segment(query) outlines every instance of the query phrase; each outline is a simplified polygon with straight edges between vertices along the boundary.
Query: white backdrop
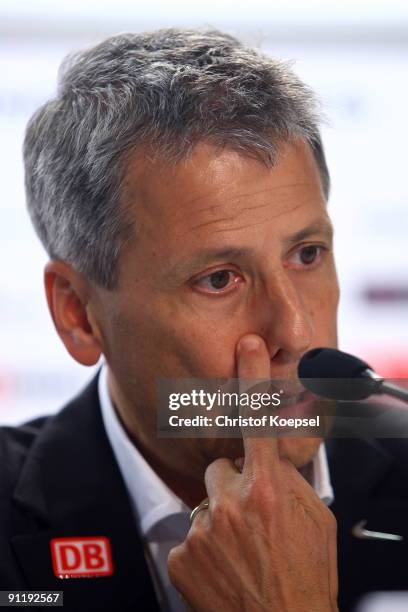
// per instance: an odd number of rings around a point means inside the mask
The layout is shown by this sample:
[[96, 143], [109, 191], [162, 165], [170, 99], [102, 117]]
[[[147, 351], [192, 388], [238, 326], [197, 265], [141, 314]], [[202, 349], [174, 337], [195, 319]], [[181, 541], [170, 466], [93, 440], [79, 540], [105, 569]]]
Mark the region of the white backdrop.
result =
[[408, 7], [403, 2], [333, 2], [329, 11], [326, 2], [252, 2], [250, 9], [245, 2], [216, 2], [198, 6], [180, 2], [167, 3], [154, 1], [142, 10], [135, 7], [135, 3], [122, 0], [102, 5], [93, 1], [74, 7], [71, 2], [0, 2], [0, 161], [2, 189], [0, 214], [0, 423], [13, 423], [57, 409], [90, 378], [93, 370], [76, 364], [65, 351], [54, 330], [47, 311], [42, 282], [42, 270], [46, 256], [31, 227], [24, 203], [21, 147], [25, 125], [32, 112], [54, 92], [59, 63], [66, 53], [120, 31], [175, 25], [214, 25], [234, 33], [266, 51], [285, 59], [294, 58], [296, 72], [317, 91], [322, 99], [331, 124], [323, 133], [333, 184], [330, 211], [336, 227], [335, 246], [342, 292], [339, 326], [341, 348], [359, 353], [385, 375], [396, 377], [408, 376], [408, 257], [407, 248], [408, 214], [406, 176], [408, 125], [406, 114], [408, 106]]

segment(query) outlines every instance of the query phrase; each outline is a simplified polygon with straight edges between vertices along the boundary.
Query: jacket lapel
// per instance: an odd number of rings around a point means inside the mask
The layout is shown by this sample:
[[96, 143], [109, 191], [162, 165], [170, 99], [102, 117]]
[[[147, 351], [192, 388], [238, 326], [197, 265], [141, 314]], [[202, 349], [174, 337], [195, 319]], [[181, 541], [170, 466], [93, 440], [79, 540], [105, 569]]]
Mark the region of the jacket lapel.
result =
[[[64, 590], [64, 608], [75, 610], [102, 609], [138, 610], [158, 610], [157, 603], [137, 527], [125, 486], [105, 432], [100, 412], [97, 388], [97, 376], [84, 391], [58, 414], [47, 421], [35, 442], [26, 461], [14, 494], [18, 510], [20, 533], [12, 538], [12, 545], [28, 584], [29, 588]], [[109, 539], [112, 555], [113, 573], [108, 576], [61, 579], [54, 575], [51, 559], [50, 539], [57, 537], [103, 536]]]

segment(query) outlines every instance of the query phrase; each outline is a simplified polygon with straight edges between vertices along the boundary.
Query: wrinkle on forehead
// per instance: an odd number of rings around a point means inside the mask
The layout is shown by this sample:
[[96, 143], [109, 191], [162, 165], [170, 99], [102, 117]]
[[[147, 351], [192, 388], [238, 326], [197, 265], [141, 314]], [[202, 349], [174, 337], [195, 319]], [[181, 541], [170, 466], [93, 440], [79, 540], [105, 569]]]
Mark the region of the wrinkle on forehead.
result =
[[[297, 150], [292, 145], [288, 146], [272, 168], [266, 168], [261, 162], [250, 160], [235, 152], [228, 151], [218, 156], [207, 146], [197, 147], [195, 158], [170, 170], [165, 166], [146, 164], [136, 172], [130, 167], [131, 174], [127, 183], [127, 200], [130, 205], [133, 199], [133, 214], [139, 227], [157, 233], [159, 226], [172, 227], [178, 233], [197, 232], [207, 229], [217, 228], [221, 225], [233, 224], [236, 229], [273, 220], [283, 214], [290, 213], [309, 198], [308, 193], [314, 182], [314, 174], [318, 175], [314, 160], [308, 159], [313, 153], [307, 152], [301, 163], [289, 161], [289, 166], [280, 166], [290, 152]], [[257, 215], [257, 220], [247, 219], [247, 215]], [[295, 197], [296, 206], [291, 206]]]
[[[259, 208], [270, 207], [275, 207], [271, 202], [268, 202], [263, 205], [255, 206], [254, 207], [248, 206], [243, 207], [237, 210], [236, 214], [227, 217], [211, 220], [191, 227], [186, 231], [193, 231], [221, 223], [230, 221], [233, 222], [238, 220], [241, 215]], [[227, 228], [232, 230], [236, 229], [243, 229], [246, 227], [250, 227], [276, 219], [285, 214], [289, 214], [294, 212], [304, 204], [300, 203], [289, 209], [281, 210], [273, 214], [267, 216], [260, 220], [253, 223], [245, 224], [236, 228]], [[217, 230], [221, 232], [225, 230]]]
[[253, 223], [249, 223], [241, 226], [224, 228], [216, 230], [213, 230], [212, 234], [217, 234], [219, 233], [226, 232], [230, 233], [236, 231], [238, 231], [251, 228], [256, 226], [263, 225], [268, 221], [268, 219], [264, 219]]
[[[302, 187], [304, 187], [308, 184], [305, 182], [299, 182], [297, 183], [291, 183], [273, 186], [273, 190], [267, 188], [256, 191], [251, 191], [235, 195], [230, 201], [231, 203], [246, 198], [252, 198], [260, 195], [273, 193], [283, 189]], [[189, 206], [191, 203], [199, 201], [201, 199], [207, 199], [214, 196], [214, 192], [212, 191], [207, 194], [186, 201], [183, 205]], [[218, 209], [221, 205], [217, 203], [197, 210], [196, 213], [205, 212], [211, 210]], [[261, 204], [253, 206], [241, 207], [241, 211], [248, 209], [248, 210], [252, 210], [270, 205], [270, 201]], [[218, 191], [217, 195], [222, 192]]]

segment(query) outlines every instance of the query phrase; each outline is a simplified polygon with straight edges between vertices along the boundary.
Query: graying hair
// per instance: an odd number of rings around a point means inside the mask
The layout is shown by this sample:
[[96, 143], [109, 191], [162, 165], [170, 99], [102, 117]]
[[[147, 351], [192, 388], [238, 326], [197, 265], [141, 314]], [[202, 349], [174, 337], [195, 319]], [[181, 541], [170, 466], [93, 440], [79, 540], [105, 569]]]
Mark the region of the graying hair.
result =
[[146, 146], [165, 162], [174, 164], [189, 155], [197, 142], [204, 141], [231, 148], [271, 165], [275, 162], [279, 145], [300, 137], [311, 146], [320, 174], [323, 191], [327, 199], [329, 191], [329, 176], [318, 128], [319, 118], [318, 106], [313, 92], [297, 78], [288, 64], [266, 56], [248, 48], [235, 38], [216, 30], [163, 29], [150, 33], [116, 35], [89, 49], [67, 58], [61, 65], [57, 95], [38, 110], [28, 124], [24, 145], [25, 178], [27, 205], [36, 230], [51, 259], [66, 261], [89, 279], [111, 290], [117, 285], [117, 264], [121, 251], [135, 230], [120, 198], [128, 159]]

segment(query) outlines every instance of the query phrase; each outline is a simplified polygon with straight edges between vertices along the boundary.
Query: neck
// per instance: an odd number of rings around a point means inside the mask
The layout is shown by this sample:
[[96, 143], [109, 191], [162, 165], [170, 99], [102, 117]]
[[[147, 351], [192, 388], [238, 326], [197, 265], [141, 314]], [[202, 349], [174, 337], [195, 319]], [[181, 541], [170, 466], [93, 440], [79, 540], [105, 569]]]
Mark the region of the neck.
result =
[[109, 376], [108, 381], [109, 393], [116, 415], [131, 441], [150, 466], [169, 488], [188, 506], [192, 508], [196, 506], [207, 496], [204, 481], [205, 470], [210, 460], [199, 454], [199, 447], [196, 439], [183, 439], [157, 438], [152, 431], [150, 436], [139, 427], [134, 415], [135, 410], [126, 409], [126, 402]]
[[160, 445], [148, 448], [144, 448], [131, 434], [129, 434], [133, 443], [150, 466], [163, 481], [188, 507], [193, 508], [199, 504], [207, 495], [204, 483], [204, 474], [206, 466], [204, 465], [193, 474], [181, 469], [174, 468], [162, 460], [162, 457], [167, 455], [167, 452], [163, 453], [163, 450], [169, 451], [170, 449], [174, 451], [180, 440], [167, 440], [164, 442], [171, 442], [171, 445], [166, 444], [165, 448]]

